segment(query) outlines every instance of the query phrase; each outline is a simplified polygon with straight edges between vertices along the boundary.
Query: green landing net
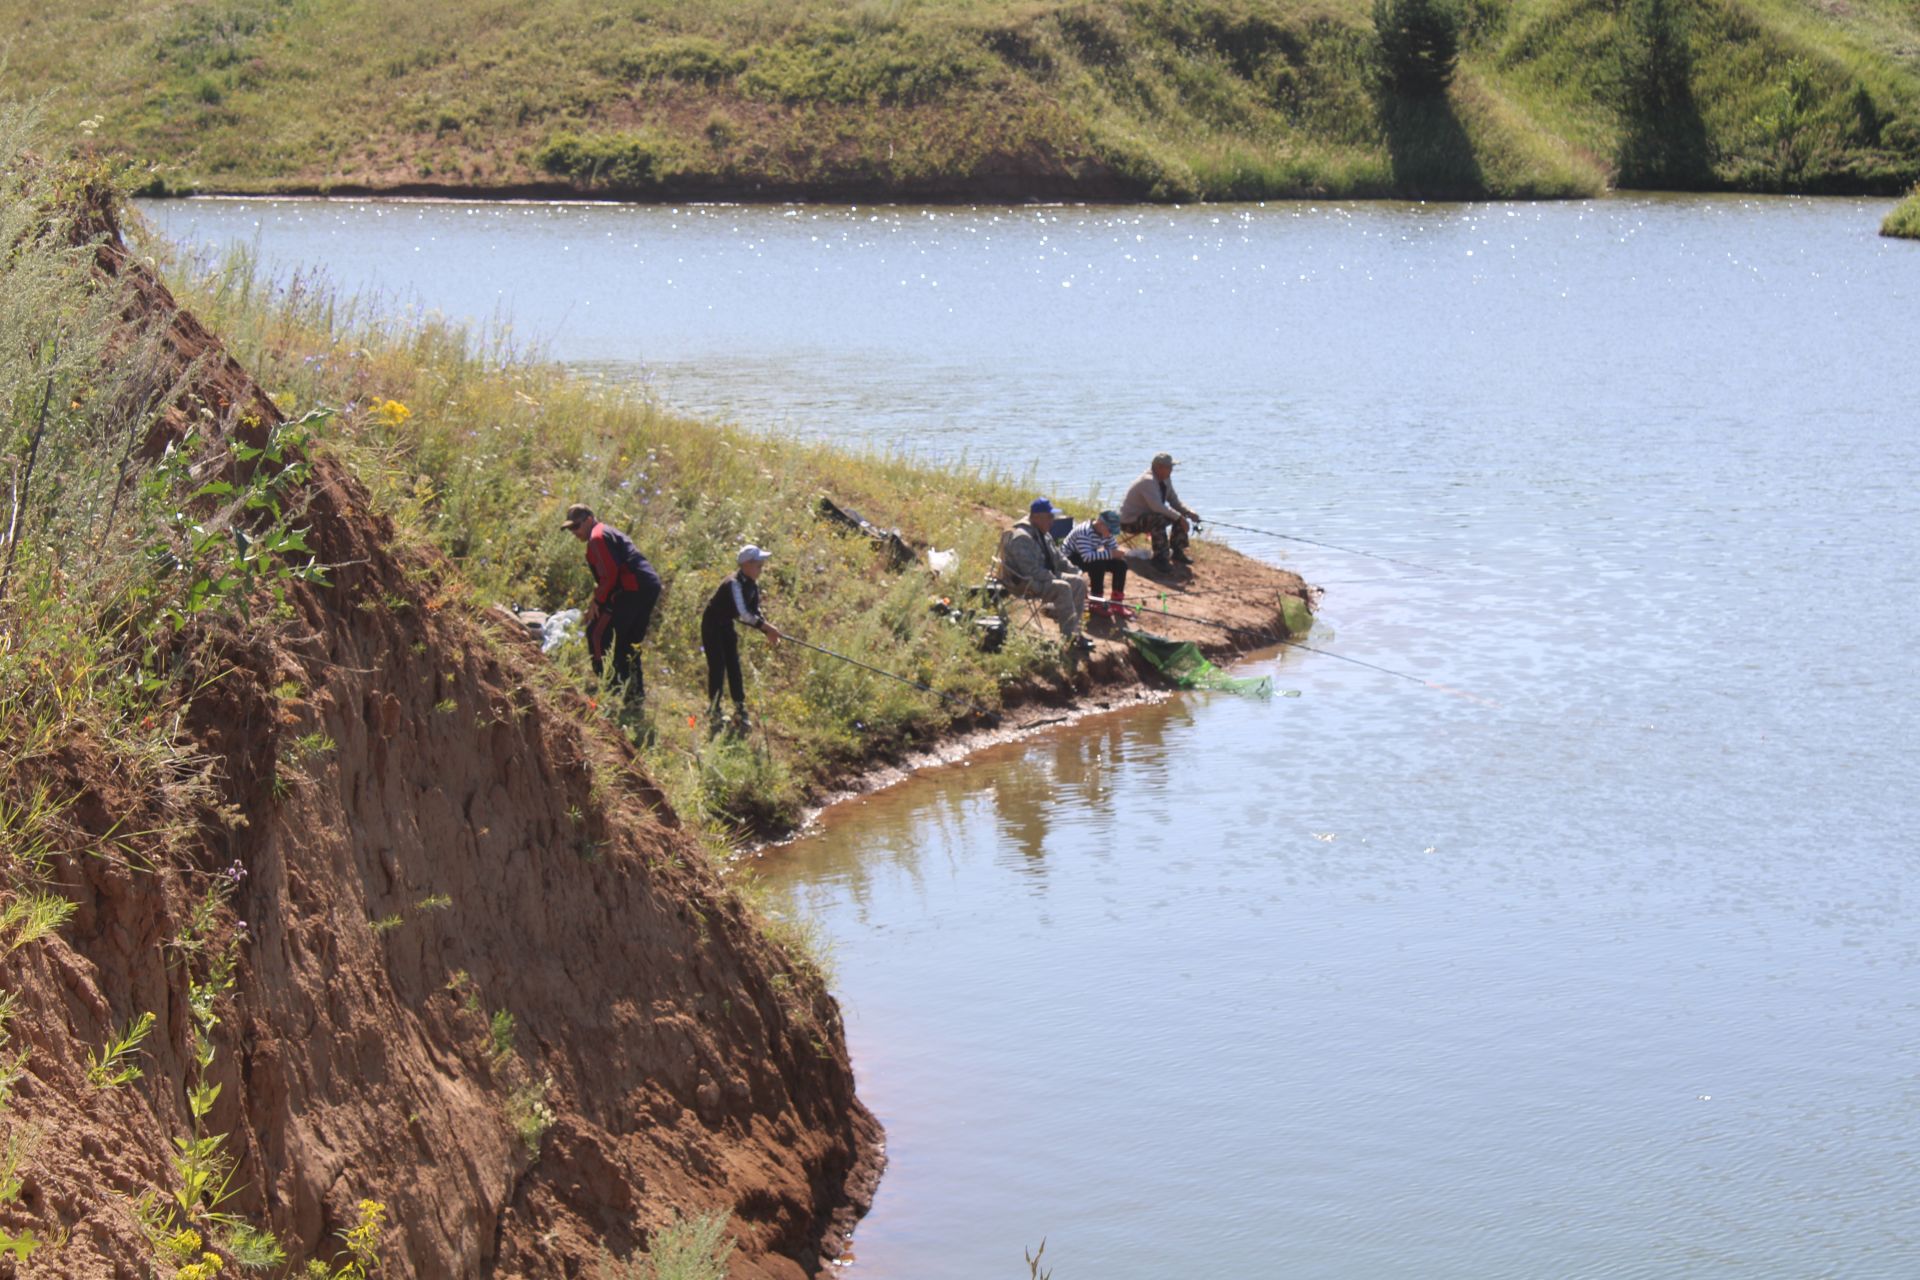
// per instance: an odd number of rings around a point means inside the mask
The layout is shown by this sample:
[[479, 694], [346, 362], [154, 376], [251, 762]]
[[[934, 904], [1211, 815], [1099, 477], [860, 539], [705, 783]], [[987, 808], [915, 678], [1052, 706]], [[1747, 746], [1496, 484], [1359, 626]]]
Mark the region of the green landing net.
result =
[[1206, 658], [1193, 642], [1182, 642], [1131, 629], [1127, 634], [1134, 648], [1150, 663], [1165, 674], [1181, 689], [1206, 689], [1265, 699], [1272, 697], [1273, 685], [1270, 677], [1235, 677], [1227, 675]]

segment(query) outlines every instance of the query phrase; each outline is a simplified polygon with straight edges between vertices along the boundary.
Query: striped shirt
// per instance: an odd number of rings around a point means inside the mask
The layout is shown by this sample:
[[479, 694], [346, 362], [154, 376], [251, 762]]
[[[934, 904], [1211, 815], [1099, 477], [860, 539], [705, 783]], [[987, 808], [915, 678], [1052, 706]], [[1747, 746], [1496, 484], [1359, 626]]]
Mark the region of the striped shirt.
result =
[[1094, 532], [1093, 521], [1088, 521], [1077, 526], [1069, 535], [1066, 542], [1068, 553], [1082, 561], [1095, 561], [1120, 559], [1121, 555], [1116, 538], [1111, 533], [1104, 538]]

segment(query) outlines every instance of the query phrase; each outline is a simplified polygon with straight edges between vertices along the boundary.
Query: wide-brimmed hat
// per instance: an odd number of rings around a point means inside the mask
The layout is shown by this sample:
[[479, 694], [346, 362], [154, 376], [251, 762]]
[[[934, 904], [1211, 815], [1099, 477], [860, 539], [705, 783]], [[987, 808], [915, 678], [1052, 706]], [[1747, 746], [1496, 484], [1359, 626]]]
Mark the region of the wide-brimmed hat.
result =
[[1121, 528], [1121, 519], [1118, 513], [1114, 511], [1109, 510], [1100, 512], [1097, 518], [1099, 522], [1105, 524], [1110, 531], [1115, 531]]

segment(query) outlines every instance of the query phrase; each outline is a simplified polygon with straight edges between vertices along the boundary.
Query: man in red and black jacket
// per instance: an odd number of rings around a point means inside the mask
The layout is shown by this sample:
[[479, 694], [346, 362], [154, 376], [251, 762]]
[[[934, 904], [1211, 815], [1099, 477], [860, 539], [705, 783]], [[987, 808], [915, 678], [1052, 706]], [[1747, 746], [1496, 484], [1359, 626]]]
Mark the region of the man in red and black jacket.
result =
[[591, 508], [577, 504], [568, 509], [564, 526], [586, 545], [586, 560], [596, 584], [592, 605], [586, 614], [585, 631], [594, 672], [600, 676], [609, 637], [612, 642], [612, 685], [622, 687], [629, 704], [644, 701], [644, 676], [637, 650], [647, 631], [663, 586], [656, 571], [625, 534], [597, 521]]

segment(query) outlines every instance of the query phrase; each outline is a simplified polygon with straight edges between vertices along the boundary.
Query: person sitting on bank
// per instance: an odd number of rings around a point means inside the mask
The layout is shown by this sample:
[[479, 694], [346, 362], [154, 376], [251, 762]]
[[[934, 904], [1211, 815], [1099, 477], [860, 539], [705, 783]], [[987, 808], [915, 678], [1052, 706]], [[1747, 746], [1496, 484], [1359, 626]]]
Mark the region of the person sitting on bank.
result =
[[[1117, 540], [1121, 522], [1117, 513], [1108, 509], [1089, 521], [1081, 523], [1066, 538], [1066, 551], [1069, 561], [1088, 575], [1092, 597], [1105, 597], [1105, 603], [1095, 602], [1092, 611], [1101, 616], [1123, 618], [1128, 616], [1125, 604], [1125, 588], [1129, 569]], [[1104, 589], [1109, 572], [1112, 576], [1111, 592]]]
[[1056, 512], [1048, 498], [1040, 497], [1031, 504], [1028, 519], [1015, 524], [1003, 538], [1001, 546], [1002, 579], [1015, 594], [1041, 601], [1070, 647], [1088, 647], [1080, 629], [1087, 602], [1087, 579], [1072, 568], [1049, 535]]
[[1153, 458], [1148, 472], [1140, 477], [1128, 491], [1120, 511], [1123, 530], [1128, 533], [1146, 533], [1151, 536], [1154, 567], [1164, 572], [1171, 570], [1173, 563], [1192, 564], [1187, 552], [1190, 528], [1201, 523], [1199, 515], [1181, 502], [1171, 483], [1175, 459], [1164, 451]]
[[597, 520], [589, 506], [575, 504], [568, 509], [564, 527], [586, 545], [586, 562], [595, 580], [594, 597], [585, 617], [585, 631], [593, 672], [600, 677], [609, 640], [612, 648], [612, 687], [619, 689], [630, 706], [638, 706], [645, 698], [644, 674], [637, 649], [649, 629], [652, 614], [662, 592], [662, 582], [655, 569], [625, 534]]
[[738, 551], [736, 572], [723, 579], [705, 607], [701, 622], [701, 641], [707, 658], [710, 725], [715, 733], [721, 728], [720, 703], [723, 679], [734, 705], [733, 732], [743, 733], [749, 728], [737, 627], [746, 625], [762, 632], [772, 645], [777, 645], [782, 633], [762, 616], [758, 580], [771, 553], [749, 543]]

